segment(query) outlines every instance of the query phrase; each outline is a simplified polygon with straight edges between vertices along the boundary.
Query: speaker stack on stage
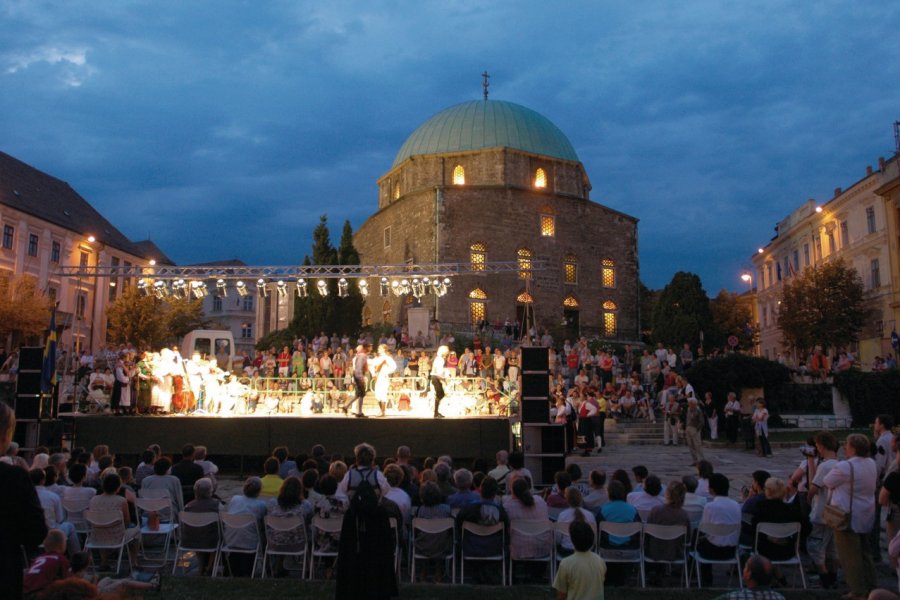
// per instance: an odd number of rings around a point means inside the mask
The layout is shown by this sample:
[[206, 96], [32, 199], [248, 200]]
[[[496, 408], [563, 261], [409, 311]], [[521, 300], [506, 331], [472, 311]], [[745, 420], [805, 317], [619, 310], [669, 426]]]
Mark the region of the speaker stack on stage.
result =
[[19, 351], [19, 365], [16, 380], [15, 407], [16, 425], [15, 439], [23, 449], [32, 449], [40, 445], [53, 445], [52, 438], [57, 428], [53, 418], [52, 409], [45, 410], [41, 389], [41, 381], [44, 347], [22, 347]]
[[555, 473], [565, 468], [565, 425], [550, 423], [549, 350], [543, 347], [522, 347], [521, 363], [522, 375], [521, 403], [522, 407], [522, 441], [525, 463], [534, 478], [534, 485], [549, 485], [553, 483]]

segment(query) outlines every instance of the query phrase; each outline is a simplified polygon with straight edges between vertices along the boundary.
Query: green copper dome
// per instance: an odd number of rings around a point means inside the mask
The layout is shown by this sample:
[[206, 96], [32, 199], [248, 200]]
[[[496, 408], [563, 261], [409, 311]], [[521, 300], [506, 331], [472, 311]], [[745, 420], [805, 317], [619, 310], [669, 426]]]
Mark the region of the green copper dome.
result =
[[394, 168], [411, 156], [474, 150], [498, 147], [508, 147], [536, 154], [572, 161], [579, 160], [573, 147], [563, 132], [544, 116], [526, 107], [510, 102], [491, 100], [476, 100], [462, 103], [443, 110], [430, 118], [413, 132], [402, 145], [393, 163]]

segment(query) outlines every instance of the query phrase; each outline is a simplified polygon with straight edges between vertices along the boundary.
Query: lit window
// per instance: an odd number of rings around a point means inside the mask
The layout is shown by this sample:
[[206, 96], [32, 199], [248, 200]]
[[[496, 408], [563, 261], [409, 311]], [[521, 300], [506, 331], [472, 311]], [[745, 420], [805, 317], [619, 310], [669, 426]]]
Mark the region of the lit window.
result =
[[524, 279], [531, 279], [533, 252], [526, 248], [521, 248], [517, 251], [517, 255], [519, 274], [519, 278]]
[[383, 241], [384, 248], [389, 248], [391, 245], [391, 227], [389, 226], [384, 228], [384, 243]]
[[462, 165], [456, 165], [453, 171], [453, 175], [452, 179], [454, 185], [465, 185], [465, 171]]
[[573, 254], [565, 254], [564, 261], [564, 283], [569, 284], [577, 284], [577, 257]]
[[389, 301], [384, 301], [382, 309], [382, 319], [384, 323], [392, 323], [392, 303]]
[[555, 218], [553, 215], [543, 214], [540, 217], [541, 237], [555, 237]]
[[543, 168], [538, 168], [535, 173], [534, 182], [534, 187], [539, 188], [547, 188], [547, 183], [546, 174]]
[[516, 297], [516, 302], [522, 304], [533, 304], [533, 297], [527, 292], [522, 292]]
[[483, 300], [487, 300], [487, 294], [480, 288], [474, 288], [469, 294], [469, 299]]
[[471, 324], [476, 325], [486, 319], [486, 306], [487, 294], [480, 288], [475, 288], [469, 293], [468, 297], [470, 301], [469, 305], [470, 319]]
[[564, 307], [576, 309], [579, 308], [579, 304], [576, 298], [570, 295], [565, 298], [563, 302]]
[[35, 258], [38, 254], [38, 245], [39, 239], [36, 234], [29, 234], [28, 255]]
[[486, 245], [477, 241], [470, 246], [470, 266], [472, 271], [485, 271], [486, 253]]
[[609, 259], [603, 259], [601, 263], [602, 265], [602, 284], [604, 288], [616, 288], [616, 281], [615, 264], [613, 260]]
[[603, 310], [603, 319], [604, 333], [605, 337], [614, 337], [617, 333], [617, 313], [616, 315], [617, 305], [612, 301], [609, 300], [604, 302], [602, 306]]
[[396, 182], [394, 186], [394, 199], [399, 199], [401, 190], [399, 182]]

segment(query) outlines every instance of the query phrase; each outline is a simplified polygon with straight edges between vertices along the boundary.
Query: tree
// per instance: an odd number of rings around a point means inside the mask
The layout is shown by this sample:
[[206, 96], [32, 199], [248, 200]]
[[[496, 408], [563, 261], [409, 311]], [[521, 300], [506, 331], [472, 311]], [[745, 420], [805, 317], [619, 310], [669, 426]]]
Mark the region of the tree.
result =
[[110, 305], [107, 311], [108, 324], [107, 328], [109, 340], [116, 343], [132, 343], [137, 346], [157, 349], [165, 344], [174, 342], [193, 330], [205, 328], [207, 322], [203, 320], [202, 301], [198, 299], [169, 298], [165, 301], [153, 296], [146, 296], [134, 286], [130, 286]]
[[640, 280], [639, 285], [641, 336], [642, 341], [649, 344], [652, 337], [652, 320], [655, 307], [658, 301], [660, 292], [656, 290], [651, 290]]
[[[348, 296], [344, 298], [338, 298], [335, 315], [334, 329], [344, 332], [354, 333], [360, 330], [362, 322], [362, 312], [364, 300], [359, 290], [358, 282], [349, 282], [348, 291]], [[343, 227], [340, 243], [337, 253], [337, 260], [339, 265], [360, 265], [360, 256], [353, 244], [353, 232], [350, 222], [346, 220]]]
[[752, 349], [758, 337], [758, 330], [753, 322], [752, 313], [749, 305], [741, 302], [737, 294], [723, 290], [709, 303], [715, 327], [711, 333], [715, 338], [705, 335], [705, 339], [709, 347], [724, 346], [731, 335], [738, 338], [738, 348], [745, 350]]
[[713, 324], [709, 300], [700, 279], [696, 274], [685, 272], [677, 272], [669, 284], [663, 289], [653, 310], [652, 321], [653, 327], [652, 336], [653, 340], [674, 347], [687, 343], [696, 348], [701, 342], [701, 331], [704, 336], [712, 332]]
[[14, 347], [27, 340], [38, 337], [47, 329], [50, 319], [50, 313], [53, 306], [52, 300], [39, 290], [37, 279], [25, 273], [17, 276], [0, 276], [0, 335], [4, 340], [12, 334], [12, 342]]
[[864, 290], [862, 280], [858, 272], [841, 260], [834, 260], [815, 267], [811, 267], [784, 284], [778, 318], [778, 325], [786, 344], [802, 353], [810, 352], [817, 344], [826, 349], [844, 347], [856, 341], [869, 313], [864, 304]]

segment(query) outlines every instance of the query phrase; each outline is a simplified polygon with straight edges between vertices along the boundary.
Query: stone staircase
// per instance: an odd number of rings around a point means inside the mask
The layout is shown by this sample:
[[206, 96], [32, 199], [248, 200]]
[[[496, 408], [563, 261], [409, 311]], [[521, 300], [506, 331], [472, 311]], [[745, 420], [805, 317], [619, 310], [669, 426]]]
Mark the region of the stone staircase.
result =
[[664, 438], [662, 419], [657, 419], [656, 424], [641, 420], [621, 419], [617, 421], [613, 419], [605, 419], [605, 439], [606, 445], [661, 445]]

